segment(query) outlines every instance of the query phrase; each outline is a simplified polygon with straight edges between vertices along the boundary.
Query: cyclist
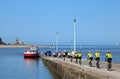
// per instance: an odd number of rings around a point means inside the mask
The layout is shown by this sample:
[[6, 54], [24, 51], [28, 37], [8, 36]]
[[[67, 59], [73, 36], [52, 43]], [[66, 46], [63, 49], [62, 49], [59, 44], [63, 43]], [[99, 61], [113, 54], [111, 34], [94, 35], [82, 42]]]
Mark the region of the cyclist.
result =
[[64, 51], [62, 54], [64, 59], [62, 60], [66, 61], [65, 60], [66, 53]]
[[92, 64], [93, 56], [91, 52], [88, 52], [88, 58], [90, 61], [89, 62], [89, 66], [92, 67]]
[[96, 51], [95, 54], [95, 59], [97, 62], [96, 63], [96, 67], [99, 68], [99, 64], [100, 58], [100, 52]]
[[79, 64], [81, 65], [82, 61], [81, 63], [82, 55], [82, 53], [80, 53], [82, 52], [78, 53]]
[[105, 58], [105, 62], [107, 59], [107, 70], [111, 70], [112, 64], [111, 65], [112, 61], [112, 54], [109, 52], [107, 52]]

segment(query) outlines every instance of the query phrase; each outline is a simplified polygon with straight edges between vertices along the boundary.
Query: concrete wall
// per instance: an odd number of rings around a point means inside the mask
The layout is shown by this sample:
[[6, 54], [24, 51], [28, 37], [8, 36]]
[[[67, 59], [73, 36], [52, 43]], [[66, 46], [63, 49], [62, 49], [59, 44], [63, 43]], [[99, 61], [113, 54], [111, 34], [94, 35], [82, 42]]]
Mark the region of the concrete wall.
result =
[[79, 69], [68, 65], [57, 61], [56, 59], [56, 61], [52, 61], [48, 59], [42, 58], [42, 59], [44, 63], [49, 69], [50, 71], [56, 75], [58, 76], [54, 79], [108, 79], [108, 78], [100, 76], [100, 75], [93, 74], [90, 72], [86, 72], [82, 69]]

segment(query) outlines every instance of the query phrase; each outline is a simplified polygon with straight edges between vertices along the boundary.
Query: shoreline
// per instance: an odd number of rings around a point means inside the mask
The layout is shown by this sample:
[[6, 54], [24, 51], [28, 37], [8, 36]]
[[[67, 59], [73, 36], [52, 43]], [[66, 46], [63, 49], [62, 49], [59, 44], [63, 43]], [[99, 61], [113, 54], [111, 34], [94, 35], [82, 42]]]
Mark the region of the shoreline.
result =
[[[0, 48], [27, 48], [33, 46], [31, 45], [0, 45]], [[37, 46], [40, 48], [50, 48], [50, 46]]]

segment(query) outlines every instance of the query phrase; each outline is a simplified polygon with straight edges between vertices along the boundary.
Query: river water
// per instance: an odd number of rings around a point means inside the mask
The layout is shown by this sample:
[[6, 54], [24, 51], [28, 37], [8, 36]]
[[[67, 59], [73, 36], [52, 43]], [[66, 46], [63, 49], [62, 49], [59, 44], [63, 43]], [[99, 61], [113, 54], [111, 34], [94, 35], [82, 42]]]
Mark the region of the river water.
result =
[[[29, 59], [24, 58], [23, 53], [24, 53], [24, 49], [22, 48], [0, 48], [0, 79], [55, 79], [55, 77], [44, 64], [40, 58], [38, 59]], [[120, 48], [115, 46], [77, 46], [77, 47], [76, 51], [77, 50], [83, 53], [83, 58], [87, 59], [87, 55], [88, 51], [91, 51], [93, 54], [96, 50], [99, 51], [101, 54], [101, 61], [104, 61], [105, 55], [106, 52], [109, 51], [113, 54], [113, 62], [118, 63], [120, 63], [119, 58], [120, 60]], [[71, 46], [59, 46], [59, 50], [60, 52], [65, 50], [69, 52], [72, 50], [73, 50]], [[53, 52], [55, 52], [55, 48], [40, 48], [40, 50], [44, 55], [45, 51], [49, 50]]]
[[25, 59], [23, 55], [24, 49], [22, 48], [1, 48], [0, 51], [0, 79], [54, 79], [54, 78], [51, 73], [48, 69], [43, 63], [41, 60], [42, 59]]

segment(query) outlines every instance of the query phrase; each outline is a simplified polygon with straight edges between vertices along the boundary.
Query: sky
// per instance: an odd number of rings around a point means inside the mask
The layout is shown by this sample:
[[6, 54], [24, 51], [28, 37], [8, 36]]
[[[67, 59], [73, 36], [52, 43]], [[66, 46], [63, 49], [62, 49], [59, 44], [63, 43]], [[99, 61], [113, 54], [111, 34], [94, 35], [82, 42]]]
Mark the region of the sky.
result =
[[58, 36], [59, 44], [70, 45], [73, 40], [74, 26], [74, 22], [73, 20], [75, 17], [76, 21], [76, 44], [79, 45], [113, 45], [117, 42], [120, 42], [120, 0], [0, 0], [0, 36], [4, 42], [8, 43], [12, 43], [15, 42], [17, 36], [19, 39], [19, 41], [26, 42], [24, 43], [31, 44], [48, 45], [55, 44], [56, 40], [56, 32], [58, 32]]

